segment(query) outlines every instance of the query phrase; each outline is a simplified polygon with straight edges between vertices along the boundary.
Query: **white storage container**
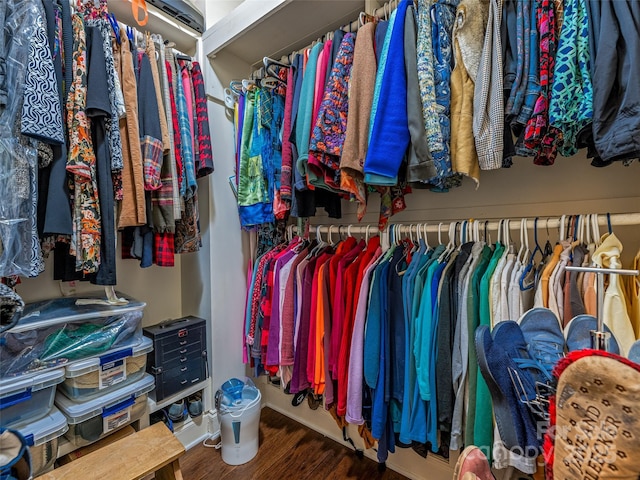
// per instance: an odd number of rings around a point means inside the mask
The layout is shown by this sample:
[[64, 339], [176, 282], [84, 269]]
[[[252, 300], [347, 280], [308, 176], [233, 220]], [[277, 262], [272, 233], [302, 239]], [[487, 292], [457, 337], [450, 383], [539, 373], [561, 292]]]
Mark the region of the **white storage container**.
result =
[[147, 393], [155, 387], [153, 375], [146, 375], [140, 380], [106, 394], [85, 402], [74, 402], [61, 393], [56, 394], [55, 404], [64, 414], [69, 425], [69, 429], [64, 436], [77, 448], [94, 442], [122, 427], [142, 418], [146, 410]]
[[30, 450], [32, 465], [32, 473], [34, 477], [46, 472], [52, 467], [57, 457], [59, 439], [68, 429], [67, 421], [65, 417], [57, 408], [53, 407], [50, 413], [41, 419], [17, 428], [17, 430], [25, 437]]
[[145, 304], [118, 293], [118, 297], [126, 299], [128, 303], [121, 305], [106, 304], [103, 293], [76, 297], [66, 297], [27, 304], [21, 318], [16, 326], [0, 334], [0, 378], [16, 377], [47, 369], [59, 368], [67, 363], [101, 355], [110, 350], [132, 347], [142, 342], [142, 320]]
[[135, 347], [112, 351], [98, 357], [71, 363], [65, 367], [65, 379], [59, 387], [62, 392], [74, 401], [84, 401], [94, 397], [98, 394], [102, 395], [116, 389], [135, 382], [142, 378], [145, 374], [147, 361], [147, 354], [153, 350], [153, 341], [145, 336], [142, 341]]
[[56, 385], [64, 380], [64, 369], [57, 369], [34, 374], [14, 379], [7, 379], [0, 381], [0, 427], [11, 428], [28, 422], [32, 422], [45, 416], [51, 411], [54, 401]]

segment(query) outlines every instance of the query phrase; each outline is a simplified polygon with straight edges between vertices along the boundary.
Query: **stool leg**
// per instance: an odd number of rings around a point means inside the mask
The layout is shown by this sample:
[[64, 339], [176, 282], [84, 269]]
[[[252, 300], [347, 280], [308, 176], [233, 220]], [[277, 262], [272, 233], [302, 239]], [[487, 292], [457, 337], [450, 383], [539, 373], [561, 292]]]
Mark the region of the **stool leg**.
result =
[[174, 460], [174, 461], [158, 470], [155, 474], [155, 480], [183, 480], [183, 478], [179, 464], [179, 460]]

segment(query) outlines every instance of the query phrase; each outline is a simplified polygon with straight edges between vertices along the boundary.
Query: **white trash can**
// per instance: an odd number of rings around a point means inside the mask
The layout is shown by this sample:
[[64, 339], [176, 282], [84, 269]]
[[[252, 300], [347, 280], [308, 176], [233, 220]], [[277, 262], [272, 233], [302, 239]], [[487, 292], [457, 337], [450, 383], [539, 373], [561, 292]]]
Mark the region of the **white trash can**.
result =
[[255, 457], [258, 451], [259, 443], [259, 428], [261, 404], [261, 393], [249, 378], [243, 382], [237, 379], [231, 379], [223, 385], [216, 395], [216, 406], [220, 419], [222, 460], [229, 465], [240, 465], [246, 463]]

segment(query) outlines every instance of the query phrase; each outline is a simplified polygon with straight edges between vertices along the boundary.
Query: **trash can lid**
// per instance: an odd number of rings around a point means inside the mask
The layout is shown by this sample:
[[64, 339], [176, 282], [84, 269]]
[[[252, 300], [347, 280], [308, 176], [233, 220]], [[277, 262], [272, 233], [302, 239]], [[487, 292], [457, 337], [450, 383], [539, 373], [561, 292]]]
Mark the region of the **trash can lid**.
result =
[[234, 412], [251, 407], [256, 403], [260, 402], [261, 396], [260, 390], [254, 386], [248, 385], [244, 385], [239, 398], [234, 398], [228, 395], [223, 391], [220, 398], [219, 407], [222, 412]]
[[242, 397], [243, 389], [246, 383], [237, 378], [232, 378], [222, 384], [221, 389], [225, 395], [233, 399], [233, 400], [237, 400]]

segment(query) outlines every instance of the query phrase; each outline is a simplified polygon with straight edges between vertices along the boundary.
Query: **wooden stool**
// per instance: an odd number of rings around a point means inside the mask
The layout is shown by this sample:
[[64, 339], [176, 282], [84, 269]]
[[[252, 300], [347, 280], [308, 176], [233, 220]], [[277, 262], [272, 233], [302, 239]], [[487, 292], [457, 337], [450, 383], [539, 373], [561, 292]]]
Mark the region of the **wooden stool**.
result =
[[128, 436], [50, 472], [40, 476], [35, 480], [107, 480], [111, 479], [124, 480], [138, 480], [154, 472], [156, 480], [183, 480], [178, 459], [185, 451], [184, 447], [163, 423], [159, 422], [132, 435]]

